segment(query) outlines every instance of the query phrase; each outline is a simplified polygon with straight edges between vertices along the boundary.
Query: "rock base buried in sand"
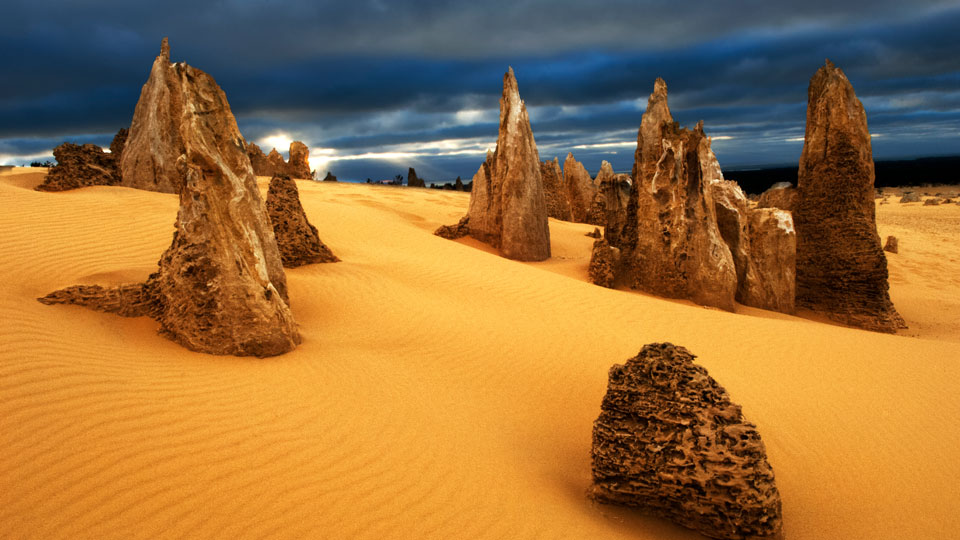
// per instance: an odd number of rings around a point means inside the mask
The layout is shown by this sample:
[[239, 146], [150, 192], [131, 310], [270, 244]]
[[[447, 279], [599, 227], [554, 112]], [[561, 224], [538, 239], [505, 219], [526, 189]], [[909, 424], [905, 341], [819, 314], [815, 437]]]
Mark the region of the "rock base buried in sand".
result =
[[645, 345], [637, 356], [610, 369], [608, 388], [593, 430], [592, 460], [593, 482], [589, 495], [599, 502], [637, 507], [714, 538], [735, 539], [782, 537], [781, 500], [762, 440], [755, 426], [744, 419], [740, 406], [731, 401], [726, 391], [700, 366], [693, 363], [695, 357], [683, 347], [663, 343]]
[[469, 224], [469, 218], [465, 215], [457, 224], [453, 225], [442, 226], [437, 229], [434, 234], [443, 238], [454, 240], [466, 236], [470, 235]]
[[42, 183], [35, 188], [38, 191], [62, 191], [91, 186], [106, 185], [118, 185], [121, 181], [119, 162], [127, 135], [127, 129], [120, 129], [111, 143], [111, 152], [105, 152], [98, 146], [91, 144], [78, 145], [71, 143], [64, 143], [54, 149], [53, 154], [58, 163], [49, 172]]
[[298, 189], [295, 181], [288, 176], [273, 176], [270, 182], [266, 202], [267, 213], [273, 226], [273, 230], [284, 267], [291, 268], [313, 263], [325, 263], [340, 261], [320, 239], [316, 227], [310, 224], [300, 201]]
[[887, 236], [884, 247], [883, 246], [884, 251], [896, 254], [898, 251], [898, 241], [897, 237], [890, 235], [892, 236]]

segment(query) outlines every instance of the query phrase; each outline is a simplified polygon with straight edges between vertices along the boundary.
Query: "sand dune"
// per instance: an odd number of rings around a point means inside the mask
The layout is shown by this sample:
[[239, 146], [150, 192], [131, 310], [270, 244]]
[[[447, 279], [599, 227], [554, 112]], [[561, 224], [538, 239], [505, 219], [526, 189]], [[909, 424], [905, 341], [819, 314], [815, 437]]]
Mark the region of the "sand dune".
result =
[[590, 482], [590, 437], [611, 365], [625, 360], [650, 341], [672, 341], [690, 349], [760, 428], [782, 495], [786, 538], [949, 538], [960, 528], [960, 258], [960, 206], [879, 205], [879, 232], [900, 237], [900, 254], [889, 256], [892, 299], [911, 327], [901, 335], [884, 335], [739, 306], [734, 314], [632, 292], [603, 289], [585, 282], [592, 226], [551, 221], [553, 259], [540, 263], [516, 263], [469, 239], [453, 242], [433, 236], [431, 231], [464, 215], [469, 194], [348, 184], [299, 182], [302, 203], [321, 238], [343, 262], [287, 270], [292, 308], [305, 340], [294, 352], [272, 359], [217, 357], [190, 352], [156, 335], [156, 323], [146, 318], [126, 319], [69, 306], [43, 306], [35, 298], [68, 284], [141, 281], [170, 242], [177, 197], [116, 187], [96, 187], [54, 194], [30, 191], [43, 173], [18, 168], [1, 175], [0, 262], [0, 538], [700, 538], [694, 533], [632, 511], [593, 504], [583, 496]]

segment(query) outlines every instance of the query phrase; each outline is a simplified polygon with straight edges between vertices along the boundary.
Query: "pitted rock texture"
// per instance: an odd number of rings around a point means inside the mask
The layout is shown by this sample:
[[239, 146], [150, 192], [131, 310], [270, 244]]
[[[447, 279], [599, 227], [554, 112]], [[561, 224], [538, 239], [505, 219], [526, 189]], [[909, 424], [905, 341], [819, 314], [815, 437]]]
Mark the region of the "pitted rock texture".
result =
[[777, 208], [760, 208], [748, 210], [749, 266], [758, 278], [744, 287], [741, 302], [746, 305], [789, 314], [795, 312], [796, 274], [796, 235], [791, 212]]
[[319, 238], [317, 229], [309, 222], [301, 203], [296, 182], [288, 176], [275, 176], [271, 179], [266, 200], [266, 209], [271, 222], [282, 262], [284, 267], [291, 268], [309, 264], [335, 262], [340, 261]]
[[594, 284], [609, 288], [613, 288], [616, 276], [616, 267], [619, 261], [619, 251], [616, 247], [611, 247], [607, 241], [603, 238], [599, 238], [594, 241], [588, 272], [590, 281]]
[[542, 161], [540, 165], [544, 193], [546, 201], [548, 216], [559, 220], [570, 221], [571, 217], [570, 204], [563, 189], [562, 182], [563, 178], [558, 159], [554, 157], [554, 160], [548, 161]]
[[[565, 159], [563, 167], [563, 180], [562, 191], [564, 192], [570, 208], [571, 216], [571, 221], [579, 223], [589, 223], [588, 216], [596, 196], [597, 187], [583, 164], [575, 159], [572, 153], [568, 153]], [[591, 223], [597, 225], [602, 223]]]
[[474, 177], [466, 225], [470, 235], [499, 249], [501, 255], [507, 258], [524, 261], [541, 261], [550, 257], [550, 240], [546, 202], [541, 177], [539, 156], [524, 103], [520, 98], [516, 80], [512, 68], [504, 75], [502, 96], [500, 102], [500, 126], [496, 150], [490, 153]]
[[593, 203], [586, 219], [587, 223], [604, 226], [606, 239], [614, 245], [619, 244], [619, 239], [625, 228], [627, 217], [626, 213], [632, 187], [632, 180], [628, 174], [615, 174], [609, 162], [603, 161], [601, 165], [601, 169], [595, 180], [596, 191]]
[[81, 285], [54, 292], [38, 300], [47, 304], [76, 304], [128, 316], [149, 315], [160, 322], [159, 333], [191, 350], [215, 354], [270, 356], [291, 351], [301, 340], [287, 302], [287, 288], [279, 251], [234, 116], [208, 113], [230, 111], [224, 94], [212, 84], [212, 78], [181, 63], [173, 68], [180, 80], [178, 117], [167, 119], [178, 131], [172, 138], [183, 144], [183, 152], [176, 160], [180, 177], [171, 183], [179, 186], [180, 203], [172, 245], [163, 254], [156, 270], [144, 284], [132, 284], [110, 289]]
[[884, 251], [896, 254], [898, 253], [898, 238], [894, 236], [890, 235], [886, 239], [883, 249]]
[[770, 187], [770, 188], [760, 195], [757, 206], [759, 208], [779, 208], [791, 212], [795, 211], [797, 204], [798, 191], [790, 182], [779, 182]]
[[51, 168], [42, 183], [34, 188], [38, 191], [45, 191], [49, 192], [70, 190], [82, 187], [104, 185], [118, 185], [121, 180], [117, 164], [118, 154], [104, 152], [100, 147], [92, 144], [77, 145], [72, 143], [66, 142], [55, 148], [53, 152], [58, 164]]
[[810, 80], [805, 137], [798, 175], [798, 206], [794, 215], [797, 237], [796, 287], [797, 305], [822, 313], [839, 322], [875, 331], [893, 332], [906, 326], [889, 298], [887, 264], [876, 227], [874, 197], [874, 165], [866, 116], [863, 107], [843, 72], [828, 61]]
[[781, 500], [762, 440], [755, 426], [744, 418], [740, 406], [732, 402], [724, 388], [713, 379], [704, 368], [693, 363], [695, 357], [683, 347], [662, 343], [645, 345], [637, 356], [610, 369], [608, 388], [593, 428], [592, 460], [593, 482], [589, 495], [599, 502], [638, 507], [713, 538], [736, 539], [779, 537], [782, 533]]
[[408, 187], [426, 187], [424, 180], [418, 177], [414, 168], [410, 167], [408, 171], [407, 182]]

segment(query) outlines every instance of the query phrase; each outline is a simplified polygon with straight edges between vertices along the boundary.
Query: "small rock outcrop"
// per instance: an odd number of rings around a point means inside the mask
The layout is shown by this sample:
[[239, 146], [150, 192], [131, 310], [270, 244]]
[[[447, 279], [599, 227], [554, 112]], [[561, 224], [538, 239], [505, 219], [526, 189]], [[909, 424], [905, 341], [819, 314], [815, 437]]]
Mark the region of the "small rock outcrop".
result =
[[759, 208], [779, 208], [791, 212], [795, 211], [797, 204], [797, 190], [790, 182], [779, 182], [770, 187], [770, 188], [760, 195], [757, 206]]
[[588, 272], [590, 281], [594, 284], [609, 288], [613, 288], [616, 275], [616, 267], [619, 261], [619, 249], [611, 246], [606, 239], [599, 238], [594, 241]]
[[938, 198], [935, 197], [924, 200], [923, 206], [927, 206], [940, 205], [940, 201]]
[[921, 197], [917, 193], [913, 192], [908, 192], [903, 194], [899, 201], [901, 203], [908, 203], [921, 202]]
[[883, 249], [884, 251], [896, 254], [898, 251], [898, 238], [894, 236], [890, 235], [891, 236], [887, 236]]
[[408, 171], [407, 183], [408, 187], [426, 187], [424, 180], [418, 177], [413, 167], [410, 167]]
[[540, 165], [541, 174], [546, 201], [548, 216], [560, 220], [567, 221], [571, 220], [570, 204], [563, 190], [562, 182], [563, 178], [558, 159], [557, 157], [550, 161], [542, 161]]
[[[596, 187], [592, 178], [582, 163], [576, 160], [572, 153], [568, 153], [563, 164], [563, 191], [570, 207], [571, 221], [579, 223], [589, 223], [588, 216], [596, 195]], [[597, 225], [601, 223], [591, 223]]]
[[703, 367], [694, 364], [694, 356], [684, 348], [667, 343], [645, 345], [637, 356], [610, 369], [608, 388], [593, 428], [592, 455], [593, 484], [588, 494], [599, 502], [638, 507], [713, 538], [736, 539], [777, 537], [782, 534], [781, 500], [762, 440], [755, 425], [744, 419], [741, 409]]
[[289, 147], [289, 157], [287, 165], [287, 173], [290, 177], [298, 179], [312, 179], [312, 174], [309, 163], [309, 150], [307, 146], [300, 141], [292, 141]]
[[246, 151], [255, 175], [272, 177], [278, 175], [289, 176], [293, 178], [306, 179], [312, 178], [309, 162], [309, 148], [300, 141], [292, 141], [289, 147], [289, 161], [284, 161], [283, 157], [274, 147], [269, 154], [265, 155], [259, 146], [251, 142], [247, 144]]
[[866, 114], [850, 83], [842, 71], [829, 61], [810, 79], [805, 137], [798, 175], [798, 204], [794, 216], [797, 238], [796, 283], [797, 305], [824, 314], [839, 322], [875, 331], [892, 332], [906, 326], [889, 298], [888, 272], [875, 222], [874, 186], [875, 174]]
[[49, 192], [69, 190], [87, 186], [116, 185], [120, 183], [120, 175], [117, 166], [117, 155], [105, 152], [99, 146], [91, 144], [78, 145], [66, 142], [55, 148], [53, 152], [58, 165], [51, 168], [41, 184], [36, 186], [35, 190]]
[[[291, 351], [301, 340], [288, 304], [286, 281], [274, 234], [257, 186], [244, 143], [225, 97], [208, 74], [181, 63], [170, 67], [176, 76], [178, 102], [171, 108], [178, 116], [165, 118], [165, 124], [178, 130], [175, 134], [163, 134], [169, 140], [178, 140], [183, 152], [174, 159], [179, 177], [163, 177], [178, 188], [180, 204], [173, 241], [146, 282], [111, 288], [95, 286], [73, 286], [38, 299], [44, 304], [76, 304], [125, 316], [153, 316], [160, 324], [159, 333], [191, 350], [215, 354], [270, 356]], [[169, 64], [166, 38], [163, 45], [163, 63]]]
[[324, 177], [322, 181], [327, 182], [336, 182], [338, 181], [336, 176], [334, 175], [329, 171], [328, 171], [325, 177]]
[[[546, 203], [540, 169], [540, 160], [524, 102], [520, 98], [517, 83], [512, 68], [504, 75], [502, 96], [500, 102], [500, 126], [496, 150], [488, 153], [487, 158], [474, 176], [468, 214], [458, 227], [466, 227], [472, 237], [496, 247], [504, 257], [524, 261], [541, 261], [550, 257], [550, 239]], [[446, 234], [449, 228], [441, 227], [436, 234]]]
[[308, 220], [299, 198], [299, 192], [295, 181], [288, 176], [277, 176], [271, 179], [266, 200], [266, 209], [271, 222], [282, 262], [284, 267], [291, 268], [313, 263], [323, 263], [340, 261], [319, 238], [317, 229]]

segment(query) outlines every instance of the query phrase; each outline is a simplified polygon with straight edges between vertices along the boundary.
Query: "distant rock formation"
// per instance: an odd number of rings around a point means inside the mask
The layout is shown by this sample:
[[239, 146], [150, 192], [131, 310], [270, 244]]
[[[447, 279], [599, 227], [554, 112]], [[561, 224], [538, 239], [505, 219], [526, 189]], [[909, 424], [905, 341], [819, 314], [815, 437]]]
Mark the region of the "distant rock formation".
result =
[[325, 177], [324, 177], [322, 181], [327, 182], [336, 182], [338, 181], [336, 176], [334, 175], [329, 171], [328, 171]]
[[70, 190], [82, 187], [102, 185], [116, 185], [120, 183], [120, 176], [116, 164], [116, 156], [111, 153], [105, 153], [99, 146], [91, 144], [78, 145], [66, 142], [55, 148], [53, 152], [58, 165], [51, 168], [41, 184], [36, 186], [35, 190], [49, 192]]
[[940, 200], [938, 198], [934, 197], [935, 198], [930, 198], [925, 200], [923, 204], [925, 206], [929, 206], [938, 205], [940, 204]]
[[277, 172], [274, 164], [269, 161], [259, 146], [253, 142], [249, 142], [246, 146], [246, 152], [251, 163], [255, 176], [274, 176]]
[[408, 171], [407, 183], [408, 187], [426, 187], [424, 180], [418, 177], [413, 167], [410, 167]]
[[693, 363], [695, 357], [683, 347], [663, 343], [645, 345], [637, 356], [610, 369], [608, 388], [593, 428], [592, 459], [593, 483], [589, 495], [599, 502], [638, 507], [713, 538], [734, 539], [777, 537], [782, 533], [781, 500], [763, 443], [755, 425], [744, 419], [740, 406], [732, 402], [724, 388], [713, 379], [704, 368]]
[[798, 206], [794, 215], [797, 237], [796, 283], [797, 305], [824, 314], [837, 321], [875, 331], [892, 332], [906, 325], [889, 298], [887, 265], [876, 228], [874, 199], [874, 165], [865, 111], [846, 76], [828, 60], [811, 79], [809, 87], [805, 140], [798, 172]]
[[[177, 100], [157, 109], [177, 114], [162, 121], [177, 132], [161, 134], [165, 141], [178, 141], [182, 151], [174, 160], [179, 177], [157, 176], [178, 189], [180, 204], [173, 241], [146, 282], [107, 289], [99, 286], [73, 286], [38, 299], [45, 304], [76, 304], [125, 316], [151, 316], [160, 322], [159, 333], [191, 350], [215, 354], [270, 356], [291, 351], [301, 340], [288, 305], [286, 282], [276, 241], [240, 134], [225, 97], [209, 76], [184, 64], [169, 66], [167, 42], [164, 38], [163, 53], [153, 67], [169, 68], [175, 78]], [[146, 86], [143, 95], [155, 95]]]
[[[457, 225], [467, 228], [471, 236], [498, 248], [503, 257], [523, 261], [540, 261], [550, 257], [550, 239], [546, 203], [542, 182], [539, 157], [525, 106], [520, 97], [512, 67], [504, 76], [503, 90], [500, 102], [500, 127], [496, 150], [488, 153], [487, 158], [474, 176], [470, 202], [466, 220]], [[437, 234], [450, 228], [440, 227]]]
[[468, 216], [464, 216], [456, 225], [447, 225], [439, 227], [434, 234], [443, 238], [453, 240], [467, 236], [470, 234], [470, 229], [468, 223], [469, 221]]
[[757, 206], [759, 208], [779, 208], [791, 212], [796, 211], [798, 191], [790, 182], [779, 182], [770, 187], [768, 190], [761, 194]]
[[309, 163], [309, 149], [305, 144], [299, 141], [292, 141], [289, 147], [289, 158], [287, 166], [288, 171], [287, 173], [290, 177], [300, 179], [312, 179], [312, 173]]
[[921, 198], [917, 193], [913, 192], [905, 192], [902, 196], [899, 201], [901, 203], [906, 203], [921, 202]]
[[462, 181], [460, 176], [458, 176], [455, 181], [454, 186], [454, 190], [458, 191], [462, 191], [461, 192], [465, 190], [464, 185]]
[[[563, 188], [571, 211], [571, 221], [579, 223], [589, 223], [588, 216], [596, 195], [596, 187], [592, 178], [582, 163], [576, 160], [572, 153], [568, 153], [565, 159], [563, 167]], [[600, 223], [591, 223], [597, 225], [603, 225]]]
[[898, 238], [894, 236], [890, 235], [891, 236], [887, 236], [886, 241], [883, 248], [884, 251], [896, 254], [898, 251]]
[[308, 220], [300, 200], [296, 182], [288, 176], [278, 176], [271, 179], [266, 200], [266, 209], [271, 222], [282, 262], [284, 267], [291, 268], [313, 263], [323, 263], [340, 261], [319, 238], [317, 229]]
[[540, 162], [540, 168], [543, 185], [543, 189], [546, 201], [548, 216], [559, 220], [570, 221], [571, 219], [570, 205], [565, 193], [562, 190], [562, 174], [558, 160], [555, 156], [554, 160]]

